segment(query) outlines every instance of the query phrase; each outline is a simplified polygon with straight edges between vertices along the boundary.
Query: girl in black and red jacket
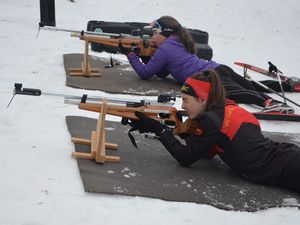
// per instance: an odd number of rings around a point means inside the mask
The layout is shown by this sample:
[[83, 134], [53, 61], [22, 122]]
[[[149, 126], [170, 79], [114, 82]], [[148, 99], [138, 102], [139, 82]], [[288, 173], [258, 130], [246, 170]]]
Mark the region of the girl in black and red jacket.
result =
[[187, 166], [203, 158], [209, 158], [218, 154], [222, 160], [226, 163], [239, 175], [250, 181], [261, 184], [278, 186], [293, 190], [300, 193], [300, 179], [298, 179], [300, 170], [300, 148], [294, 144], [274, 142], [262, 135], [259, 122], [252, 114], [237, 105], [234, 101], [226, 100], [221, 82], [218, 76], [214, 70], [210, 70], [206, 72], [197, 74], [187, 79], [181, 90], [182, 92], [182, 107], [185, 111], [188, 119], [197, 120], [199, 129], [195, 133], [186, 135], [184, 139], [187, 144], [182, 144], [165, 125], [139, 112], [135, 112], [139, 120], [132, 121], [131, 125], [141, 132], [152, 132], [156, 134], [161, 142], [176, 160], [183, 166]]

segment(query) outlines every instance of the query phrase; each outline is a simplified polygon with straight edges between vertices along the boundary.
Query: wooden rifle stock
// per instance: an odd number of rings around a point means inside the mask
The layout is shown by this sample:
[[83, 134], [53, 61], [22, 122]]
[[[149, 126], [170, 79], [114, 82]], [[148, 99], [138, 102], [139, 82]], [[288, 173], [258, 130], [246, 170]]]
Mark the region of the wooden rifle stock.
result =
[[[138, 111], [143, 113], [147, 116], [156, 120], [161, 121], [166, 123], [170, 121], [176, 124], [173, 130], [173, 134], [195, 133], [199, 130], [197, 121], [195, 121], [188, 119], [183, 122], [179, 120], [176, 114], [177, 110], [173, 107], [163, 106], [146, 106], [132, 107], [113, 105], [107, 105], [106, 109], [106, 113], [110, 115], [117, 116], [134, 120], [139, 119], [135, 116], [135, 112]], [[101, 112], [102, 103], [80, 103], [79, 106], [80, 109], [96, 112]]]
[[78, 37], [83, 40], [100, 44], [108, 46], [117, 47], [121, 44], [124, 48], [132, 48], [136, 47], [140, 49], [135, 53], [140, 56], [152, 56], [156, 50], [157, 46], [154, 40], [150, 39], [146, 39], [146, 40], [141, 38], [132, 36], [128, 37], [121, 37], [123, 36], [117, 37], [113, 36], [111, 37], [107, 36], [95, 35], [91, 35], [83, 33], [74, 32], [71, 36], [76, 37]]

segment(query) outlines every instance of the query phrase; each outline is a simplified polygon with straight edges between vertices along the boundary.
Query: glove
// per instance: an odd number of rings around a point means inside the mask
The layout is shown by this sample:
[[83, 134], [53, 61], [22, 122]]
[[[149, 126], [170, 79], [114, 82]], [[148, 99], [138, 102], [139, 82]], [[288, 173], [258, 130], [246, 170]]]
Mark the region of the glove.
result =
[[132, 49], [130, 48], [125, 48], [120, 42], [119, 45], [119, 49], [120, 53], [121, 53], [127, 56], [128, 55], [132, 52]]
[[269, 66], [269, 72], [273, 73], [277, 73], [278, 70], [277, 67], [270, 62], [268, 62]]
[[154, 133], [158, 136], [160, 136], [163, 132], [167, 130], [167, 127], [164, 125], [160, 123], [160, 122], [148, 117], [142, 113], [138, 111], [136, 111], [135, 114], [139, 119], [140, 120], [133, 120], [130, 125], [134, 128], [136, 128], [140, 133], [149, 132]]
[[140, 56], [141, 59], [144, 64], [147, 64], [151, 58], [150, 56]]
[[137, 130], [141, 133], [144, 133], [148, 131], [144, 130], [142, 126], [142, 122], [140, 120], [136, 120], [130, 119], [129, 122], [127, 118], [128, 123], [124, 125], [130, 124], [129, 125], [134, 129], [132, 130]]

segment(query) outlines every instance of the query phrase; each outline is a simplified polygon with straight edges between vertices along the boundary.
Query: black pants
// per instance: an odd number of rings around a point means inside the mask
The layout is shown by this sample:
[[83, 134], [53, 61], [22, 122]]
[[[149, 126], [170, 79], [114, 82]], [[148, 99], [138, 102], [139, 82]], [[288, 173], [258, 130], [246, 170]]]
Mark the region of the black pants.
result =
[[[215, 69], [219, 75], [222, 81], [222, 83], [226, 91], [227, 98], [234, 100], [238, 103], [250, 104], [254, 104], [259, 106], [264, 107], [264, 102], [271, 97], [263, 93], [268, 91], [256, 83], [248, 80], [241, 76], [235, 72], [229, 67], [225, 65], [220, 65]], [[278, 92], [282, 91], [281, 90], [278, 81], [267, 80], [261, 82], [270, 88]], [[284, 91], [291, 91], [291, 86], [286, 83], [282, 83]]]
[[287, 166], [286, 166], [277, 180], [276, 184], [274, 185], [278, 186], [292, 190], [297, 192], [300, 193], [300, 181], [299, 177], [300, 171], [300, 150], [298, 154]]

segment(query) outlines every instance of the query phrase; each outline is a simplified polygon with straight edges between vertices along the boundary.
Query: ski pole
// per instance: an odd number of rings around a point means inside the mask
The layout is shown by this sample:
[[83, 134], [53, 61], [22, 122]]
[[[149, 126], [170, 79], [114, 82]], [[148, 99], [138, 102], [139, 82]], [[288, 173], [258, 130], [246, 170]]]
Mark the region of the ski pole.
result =
[[282, 72], [273, 64], [269, 61], [268, 63], [270, 67], [269, 67], [269, 72], [273, 72], [274, 71], [270, 71], [271, 70], [270, 68], [273, 68], [275, 73], [276, 73], [276, 75], [278, 79], [278, 80], [281, 90], [283, 97], [284, 102], [287, 106], [287, 103], [284, 90], [283, 89], [281, 79], [279, 73], [282, 74]]
[[244, 70], [244, 74], [245, 78], [249, 80], [250, 81], [252, 81], [257, 84], [261, 86], [267, 90], [281, 97], [299, 107], [300, 107], [300, 105], [297, 103], [288, 98], [285, 97], [280, 94], [272, 89], [268, 87], [262, 83], [258, 81], [253, 80], [250, 75], [247, 74], [246, 70]]

